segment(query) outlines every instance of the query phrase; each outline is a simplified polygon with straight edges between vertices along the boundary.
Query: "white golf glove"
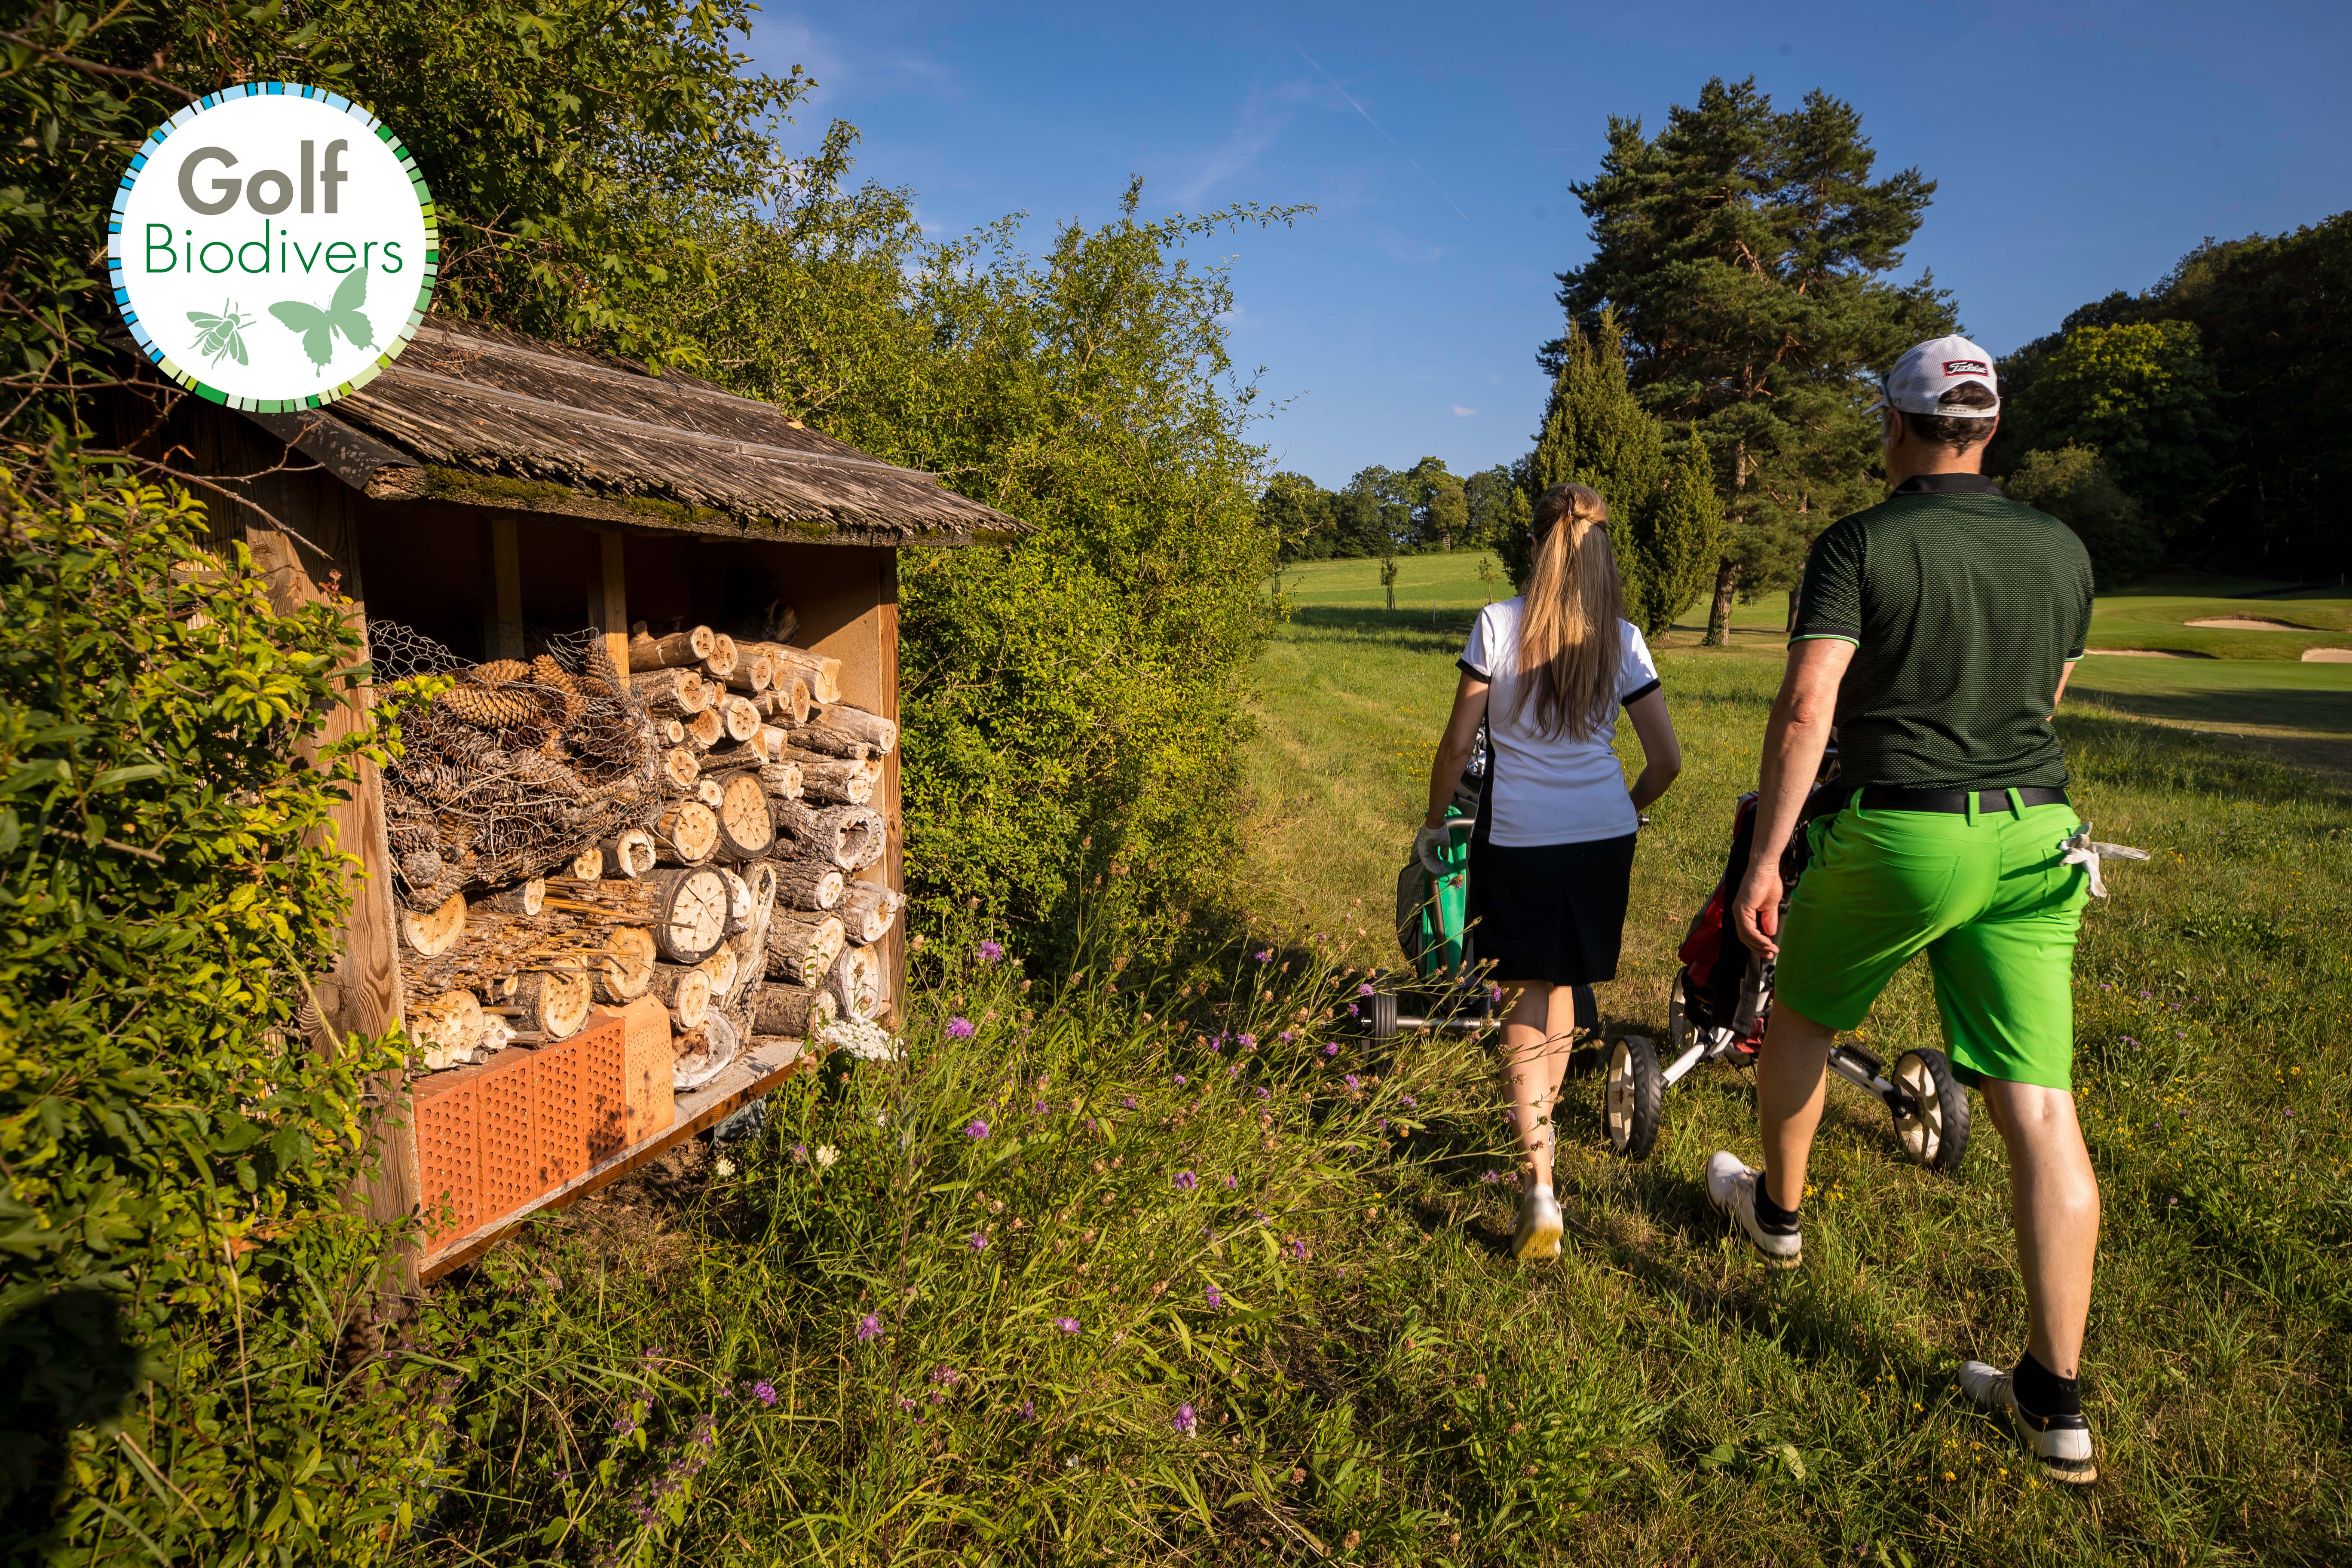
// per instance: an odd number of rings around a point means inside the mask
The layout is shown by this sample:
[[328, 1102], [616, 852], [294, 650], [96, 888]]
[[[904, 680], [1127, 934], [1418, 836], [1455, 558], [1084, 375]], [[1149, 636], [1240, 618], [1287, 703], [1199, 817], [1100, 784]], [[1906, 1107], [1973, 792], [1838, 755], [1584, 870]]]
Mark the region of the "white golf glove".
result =
[[2150, 858], [2149, 852], [2131, 847], [2092, 840], [2090, 825], [2084, 824], [2073, 835], [2062, 841], [2063, 865], [2081, 865], [2086, 868], [2089, 891], [2094, 898], [2105, 898], [2106, 894], [2100, 866], [2100, 859], [2109, 858], [2147, 862]]
[[1440, 858], [1440, 851], [1449, 847], [1452, 841], [1452, 826], [1450, 822], [1441, 826], [1424, 826], [1417, 831], [1413, 847], [1414, 856], [1433, 876], [1450, 875], [1450, 869]]

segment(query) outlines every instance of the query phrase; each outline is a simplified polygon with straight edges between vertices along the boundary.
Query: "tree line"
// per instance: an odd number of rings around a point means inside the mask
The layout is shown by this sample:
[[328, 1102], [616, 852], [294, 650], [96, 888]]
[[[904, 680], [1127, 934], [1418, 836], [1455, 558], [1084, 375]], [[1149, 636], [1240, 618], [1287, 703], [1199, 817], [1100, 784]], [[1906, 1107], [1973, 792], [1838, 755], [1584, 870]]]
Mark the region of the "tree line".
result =
[[[1916, 167], [1881, 175], [1856, 110], [1820, 90], [1783, 110], [1754, 84], [1715, 79], [1651, 135], [1638, 118], [1612, 117], [1598, 172], [1570, 187], [1590, 224], [1591, 255], [1557, 276], [1564, 329], [1537, 353], [1553, 390], [1528, 454], [1457, 482], [1430, 458], [1406, 471], [1368, 468], [1334, 493], [1298, 475], [1278, 475], [1259, 499], [1260, 521], [1287, 560], [1483, 544], [1520, 559], [1528, 500], [1560, 478], [1584, 478], [1610, 495], [1638, 615], [1654, 630], [1705, 598], [1708, 643], [1724, 642], [1733, 605], [1794, 585], [1813, 537], [1884, 494], [1874, 405], [1880, 378], [1909, 343], [1965, 328], [1951, 297], [1927, 270], [1904, 279], [1905, 256], [1937, 189]], [[2324, 498], [2352, 479], [2352, 426], [2342, 366], [2352, 345], [2352, 213], [2284, 235], [2202, 244], [2144, 293], [2112, 293], [1999, 362], [2004, 416], [1987, 464], [2016, 497], [2060, 517], [2082, 535], [2108, 586], [2176, 563], [2290, 578], [2332, 579], [2352, 553]], [[1672, 523], [1644, 520], [1680, 484]]]

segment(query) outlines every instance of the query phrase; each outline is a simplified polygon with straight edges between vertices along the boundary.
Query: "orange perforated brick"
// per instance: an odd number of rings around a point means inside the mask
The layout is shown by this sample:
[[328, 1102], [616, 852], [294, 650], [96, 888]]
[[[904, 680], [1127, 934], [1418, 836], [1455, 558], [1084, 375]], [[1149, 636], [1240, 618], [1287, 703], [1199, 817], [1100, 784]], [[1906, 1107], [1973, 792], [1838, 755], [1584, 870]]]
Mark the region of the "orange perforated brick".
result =
[[484, 1224], [508, 1215], [548, 1190], [535, 1142], [530, 1079], [527, 1072], [533, 1052], [509, 1047], [483, 1068], [478, 1081], [478, 1200]]
[[586, 1097], [577, 1036], [531, 1051], [521, 1070], [530, 1096], [534, 1168], [538, 1192], [551, 1191], [586, 1172]]
[[675, 1058], [667, 1007], [656, 998], [641, 997], [611, 1014], [592, 1017], [592, 1027], [602, 1016], [617, 1016], [625, 1022], [624, 1100], [627, 1144], [634, 1146], [667, 1131], [675, 1121], [673, 1078]]
[[471, 1232], [483, 1221], [478, 1193], [478, 1068], [467, 1068], [420, 1079], [412, 1089], [412, 1120], [416, 1143], [420, 1201], [426, 1224], [425, 1246], [429, 1248]]
[[583, 1032], [571, 1042], [579, 1057], [583, 1089], [583, 1130], [587, 1162], [592, 1167], [623, 1152], [628, 1143], [625, 1091], [627, 1020], [620, 1015], [600, 1012], [593, 1014]]

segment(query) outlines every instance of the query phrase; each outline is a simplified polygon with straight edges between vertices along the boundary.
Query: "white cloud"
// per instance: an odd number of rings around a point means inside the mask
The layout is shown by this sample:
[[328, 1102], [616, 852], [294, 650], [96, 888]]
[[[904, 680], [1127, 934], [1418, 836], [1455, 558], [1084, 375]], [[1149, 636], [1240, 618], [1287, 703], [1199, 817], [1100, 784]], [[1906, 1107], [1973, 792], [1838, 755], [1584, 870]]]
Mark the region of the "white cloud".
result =
[[1214, 187], [1248, 169], [1278, 138], [1292, 119], [1289, 110], [1270, 109], [1268, 104], [1298, 102], [1297, 93], [1281, 87], [1271, 92], [1254, 88], [1239, 111], [1234, 128], [1223, 143], [1202, 156], [1199, 164], [1175, 192], [1176, 204], [1187, 207], [1200, 203]]
[[1465, 406], [1459, 404], [1454, 404], [1451, 405], [1452, 414], [1458, 418], [1475, 417], [1479, 412], [1478, 408]]

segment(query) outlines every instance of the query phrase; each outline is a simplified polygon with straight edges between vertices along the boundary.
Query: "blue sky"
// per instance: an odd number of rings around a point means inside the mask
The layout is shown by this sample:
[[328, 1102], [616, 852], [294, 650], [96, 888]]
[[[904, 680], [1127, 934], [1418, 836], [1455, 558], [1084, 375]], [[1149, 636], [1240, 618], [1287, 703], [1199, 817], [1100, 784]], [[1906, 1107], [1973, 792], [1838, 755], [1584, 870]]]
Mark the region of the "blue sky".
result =
[[1150, 214], [1250, 201], [1318, 207], [1296, 227], [1245, 231], [1201, 253], [1234, 258], [1234, 356], [1281, 406], [1256, 432], [1276, 463], [1334, 486], [1368, 463], [1404, 467], [1431, 453], [1465, 473], [1523, 451], [1546, 391], [1532, 350], [1558, 329], [1551, 275], [1586, 256], [1585, 221], [1565, 185], [1595, 171], [1609, 113], [1640, 116], [1652, 132], [1711, 76], [1754, 77], [1780, 103], [1818, 86], [1856, 105], [1885, 173], [1915, 164], [1940, 186], [1906, 262], [1955, 292], [1965, 329], [1998, 353], [2052, 329], [2071, 308], [2116, 288], [2144, 289], [2201, 238], [2293, 228], [2352, 205], [2352, 7], [2339, 5], [2011, 3], [1744, 5], [980, 6], [884, 1], [853, 7], [763, 11], [749, 48], [765, 68], [803, 65], [821, 84], [799, 112], [796, 135], [810, 145], [833, 117], [859, 126], [861, 175], [914, 191], [924, 224], [942, 237], [1022, 211], [1034, 249], [1059, 222], [1108, 220], [1130, 174], [1143, 176]]

